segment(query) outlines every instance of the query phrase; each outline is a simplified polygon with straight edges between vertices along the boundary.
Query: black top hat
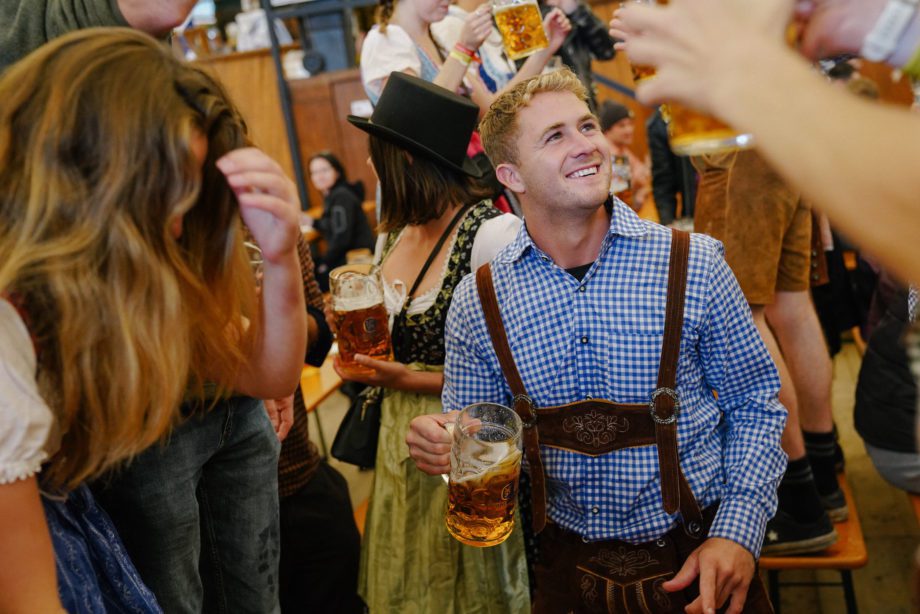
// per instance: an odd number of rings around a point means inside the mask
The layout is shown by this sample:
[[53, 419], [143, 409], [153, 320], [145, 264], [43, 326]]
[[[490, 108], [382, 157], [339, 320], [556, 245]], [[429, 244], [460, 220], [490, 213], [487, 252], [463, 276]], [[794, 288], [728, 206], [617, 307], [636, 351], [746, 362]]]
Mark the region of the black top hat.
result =
[[479, 107], [466, 99], [443, 88], [421, 79], [395, 70], [390, 75], [370, 119], [349, 115], [348, 121], [362, 130], [415, 153], [477, 178], [482, 176], [482, 172], [466, 155], [467, 147], [478, 120]]

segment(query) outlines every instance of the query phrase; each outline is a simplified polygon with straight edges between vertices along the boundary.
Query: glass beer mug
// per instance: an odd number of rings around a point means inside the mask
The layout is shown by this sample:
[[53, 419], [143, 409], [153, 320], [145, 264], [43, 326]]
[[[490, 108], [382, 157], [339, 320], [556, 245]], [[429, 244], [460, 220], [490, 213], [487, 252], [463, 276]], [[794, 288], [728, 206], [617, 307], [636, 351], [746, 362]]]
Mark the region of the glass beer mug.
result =
[[513, 61], [526, 57], [539, 50], [547, 47], [549, 42], [543, 26], [543, 20], [536, 0], [493, 0], [492, 5], [495, 22], [498, 29], [501, 34], [504, 48], [507, 55]]
[[497, 545], [506, 540], [513, 528], [521, 463], [521, 420], [513, 410], [498, 404], [482, 403], [468, 406], [459, 413], [452, 430], [451, 467], [448, 489], [447, 529], [452, 536], [464, 544], [481, 547]]
[[[738, 132], [723, 122], [710, 116], [676, 103], [662, 104], [662, 115], [667, 123], [670, 147], [675, 154], [689, 156], [734, 151], [754, 147], [753, 135]], [[635, 84], [655, 77], [656, 67], [632, 64], [632, 70]], [[632, 0], [640, 3], [666, 5], [669, 0]]]
[[375, 265], [365, 263], [346, 265], [335, 268], [329, 273], [334, 321], [336, 326], [340, 360], [343, 368], [357, 373], [371, 373], [372, 370], [357, 364], [354, 359], [356, 352], [380, 360], [389, 360], [392, 354], [391, 341], [388, 326], [388, 317], [384, 304], [383, 287], [379, 271]]

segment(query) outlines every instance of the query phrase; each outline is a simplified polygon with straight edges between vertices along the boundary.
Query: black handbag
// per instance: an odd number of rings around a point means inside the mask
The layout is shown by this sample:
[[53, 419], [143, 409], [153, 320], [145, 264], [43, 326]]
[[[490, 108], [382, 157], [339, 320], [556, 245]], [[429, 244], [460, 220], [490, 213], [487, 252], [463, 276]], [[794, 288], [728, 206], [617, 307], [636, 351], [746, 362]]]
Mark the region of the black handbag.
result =
[[336, 434], [331, 449], [332, 456], [341, 461], [361, 467], [373, 467], [375, 463], [379, 432], [383, 391], [381, 387], [367, 387], [358, 394], [348, 409]]
[[[378, 443], [382, 402], [384, 390], [380, 387], [367, 387], [358, 394], [349, 407], [336, 434], [331, 449], [331, 455], [338, 460], [364, 468], [374, 467]], [[394, 329], [391, 334], [394, 342], [399, 334], [399, 324], [405, 317], [414, 294], [436, 256], [440, 251], [444, 243], [469, 206], [464, 206], [453, 218], [439, 239], [419, 273], [409, 293], [399, 315], [394, 319]]]

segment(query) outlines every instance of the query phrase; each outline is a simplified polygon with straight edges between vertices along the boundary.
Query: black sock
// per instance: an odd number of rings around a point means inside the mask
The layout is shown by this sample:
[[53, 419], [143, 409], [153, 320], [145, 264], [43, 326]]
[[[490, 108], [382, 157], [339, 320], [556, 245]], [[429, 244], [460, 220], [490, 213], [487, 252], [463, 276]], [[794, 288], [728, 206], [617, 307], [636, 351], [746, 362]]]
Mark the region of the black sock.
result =
[[837, 491], [839, 487], [837, 479], [835, 447], [835, 435], [833, 431], [822, 433], [802, 431], [805, 444], [807, 458], [811, 466], [818, 491], [821, 495], [828, 495]]
[[793, 517], [797, 522], [806, 523], [816, 522], [825, 512], [819, 496], [808, 458], [804, 456], [798, 459], [789, 461], [786, 472], [778, 488], [778, 507]]

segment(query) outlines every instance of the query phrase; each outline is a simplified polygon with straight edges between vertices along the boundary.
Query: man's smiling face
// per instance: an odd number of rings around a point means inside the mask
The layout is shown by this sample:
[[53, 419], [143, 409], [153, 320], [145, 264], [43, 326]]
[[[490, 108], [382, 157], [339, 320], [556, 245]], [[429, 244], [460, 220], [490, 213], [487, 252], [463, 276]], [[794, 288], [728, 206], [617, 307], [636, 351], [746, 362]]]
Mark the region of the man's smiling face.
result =
[[598, 121], [584, 102], [570, 92], [543, 92], [535, 95], [528, 105], [519, 112], [517, 119], [517, 161], [503, 165], [506, 169], [497, 171], [502, 182], [520, 195], [525, 207], [552, 211], [551, 217], [566, 210], [588, 209], [594, 210], [606, 200], [609, 192], [611, 169], [609, 144], [600, 130]]

